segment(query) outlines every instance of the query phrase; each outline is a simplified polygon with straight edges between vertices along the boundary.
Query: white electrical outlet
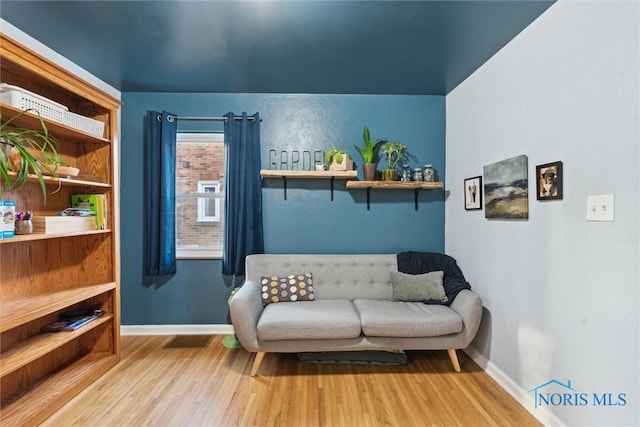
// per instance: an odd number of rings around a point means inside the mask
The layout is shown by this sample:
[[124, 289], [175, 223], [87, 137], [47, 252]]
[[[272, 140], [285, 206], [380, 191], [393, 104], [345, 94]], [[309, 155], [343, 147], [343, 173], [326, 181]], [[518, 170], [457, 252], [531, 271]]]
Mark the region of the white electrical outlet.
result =
[[587, 213], [586, 217], [587, 221], [614, 221], [614, 194], [607, 194], [605, 195], [591, 195], [587, 196]]

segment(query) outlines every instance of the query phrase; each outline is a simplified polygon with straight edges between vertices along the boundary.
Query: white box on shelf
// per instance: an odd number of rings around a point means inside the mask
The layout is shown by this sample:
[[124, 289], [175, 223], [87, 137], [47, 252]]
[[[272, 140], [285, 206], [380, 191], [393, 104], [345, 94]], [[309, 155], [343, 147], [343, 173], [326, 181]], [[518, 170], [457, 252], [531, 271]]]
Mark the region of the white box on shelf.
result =
[[0, 83], [0, 102], [4, 103], [23, 110], [31, 109], [38, 112], [40, 116], [63, 124], [64, 114], [69, 108], [56, 102], [22, 88], [4, 83]]
[[81, 217], [81, 216], [37, 216], [32, 218], [34, 233], [61, 233], [70, 232], [89, 231], [96, 230], [96, 221], [94, 216]]
[[76, 129], [81, 130], [88, 133], [98, 137], [102, 138], [104, 134], [105, 123], [98, 120], [92, 119], [69, 111], [65, 111], [63, 117], [63, 123], [67, 125]]

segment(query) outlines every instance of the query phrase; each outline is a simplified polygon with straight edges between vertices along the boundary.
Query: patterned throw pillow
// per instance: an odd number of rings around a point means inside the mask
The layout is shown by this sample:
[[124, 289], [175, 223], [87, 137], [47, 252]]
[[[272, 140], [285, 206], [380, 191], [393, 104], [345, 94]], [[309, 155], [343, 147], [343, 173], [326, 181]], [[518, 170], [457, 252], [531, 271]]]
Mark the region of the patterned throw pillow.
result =
[[272, 303], [289, 301], [291, 302], [307, 300], [305, 301], [311, 301], [315, 299], [313, 287], [312, 273], [304, 273], [302, 274], [294, 274], [283, 277], [278, 277], [274, 276], [261, 278], [261, 291], [263, 306]]

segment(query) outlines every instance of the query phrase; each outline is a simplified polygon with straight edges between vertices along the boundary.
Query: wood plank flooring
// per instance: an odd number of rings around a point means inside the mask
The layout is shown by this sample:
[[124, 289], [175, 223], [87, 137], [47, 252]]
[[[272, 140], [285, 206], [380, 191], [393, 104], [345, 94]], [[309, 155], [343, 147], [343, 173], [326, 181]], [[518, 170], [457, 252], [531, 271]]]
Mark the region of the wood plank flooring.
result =
[[462, 373], [454, 373], [446, 351], [408, 351], [408, 364], [400, 366], [377, 366], [318, 364], [299, 361], [295, 354], [267, 354], [257, 377], [249, 377], [254, 355], [243, 350], [226, 349], [221, 343], [224, 336], [216, 335], [189, 348], [188, 340], [179, 345], [173, 336], [122, 336], [122, 361], [41, 425], [46, 426], [342, 426], [537, 426], [541, 424], [503, 390], [470, 359], [459, 351]]

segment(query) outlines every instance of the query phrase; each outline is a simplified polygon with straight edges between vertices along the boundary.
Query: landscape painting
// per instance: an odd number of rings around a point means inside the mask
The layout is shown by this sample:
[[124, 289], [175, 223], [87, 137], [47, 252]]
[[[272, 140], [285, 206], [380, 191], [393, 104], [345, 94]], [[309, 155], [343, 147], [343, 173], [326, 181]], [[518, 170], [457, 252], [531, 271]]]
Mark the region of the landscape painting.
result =
[[528, 219], [528, 159], [526, 155], [522, 155], [511, 158], [488, 165], [483, 167], [484, 177], [485, 217], [489, 219]]

